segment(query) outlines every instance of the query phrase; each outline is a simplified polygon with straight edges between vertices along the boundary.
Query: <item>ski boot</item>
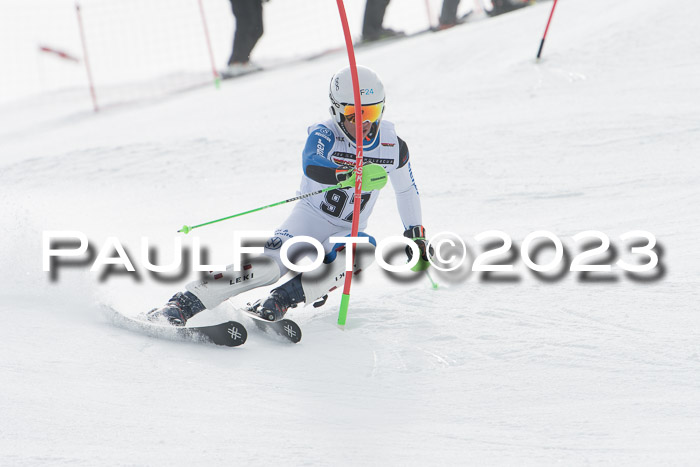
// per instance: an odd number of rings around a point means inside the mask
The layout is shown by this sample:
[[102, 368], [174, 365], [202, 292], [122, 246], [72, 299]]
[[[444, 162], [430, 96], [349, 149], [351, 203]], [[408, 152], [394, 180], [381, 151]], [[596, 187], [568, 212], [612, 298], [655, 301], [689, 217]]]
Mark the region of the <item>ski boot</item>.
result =
[[264, 319], [271, 321], [275, 321], [283, 319], [284, 315], [288, 309], [288, 308], [297, 306], [296, 304], [292, 304], [287, 293], [279, 289], [275, 289], [271, 293], [261, 304], [257, 310], [257, 313]]
[[153, 309], [147, 313], [146, 317], [149, 321], [156, 322], [166, 320], [170, 324], [174, 326], [185, 326], [187, 320], [196, 314], [205, 309], [205, 307], [199, 299], [188, 290], [187, 292], [177, 292], [164, 306]]
[[301, 282], [301, 275], [297, 275], [292, 279], [277, 288], [273, 289], [267, 299], [257, 302], [248, 308], [249, 310], [255, 312], [262, 318], [269, 321], [277, 321], [283, 319], [284, 315], [288, 309], [296, 307], [298, 303], [304, 302], [305, 298]]

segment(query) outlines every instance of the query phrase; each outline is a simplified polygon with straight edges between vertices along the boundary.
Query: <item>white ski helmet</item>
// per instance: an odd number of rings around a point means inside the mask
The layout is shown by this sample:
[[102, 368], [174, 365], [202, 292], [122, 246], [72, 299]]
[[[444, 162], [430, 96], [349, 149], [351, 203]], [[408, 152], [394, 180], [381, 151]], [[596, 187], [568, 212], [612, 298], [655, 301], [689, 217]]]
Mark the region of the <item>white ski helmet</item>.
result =
[[[355, 142], [354, 113], [354, 94], [350, 67], [345, 67], [334, 74], [330, 82], [329, 95], [331, 104], [330, 112], [338, 128], [346, 134], [351, 140]], [[365, 66], [357, 66], [357, 70], [359, 83], [363, 118], [372, 122], [372, 127], [367, 138], [371, 143], [376, 137], [385, 106], [385, 97], [384, 86], [375, 72]], [[345, 121], [352, 123], [346, 128]]]

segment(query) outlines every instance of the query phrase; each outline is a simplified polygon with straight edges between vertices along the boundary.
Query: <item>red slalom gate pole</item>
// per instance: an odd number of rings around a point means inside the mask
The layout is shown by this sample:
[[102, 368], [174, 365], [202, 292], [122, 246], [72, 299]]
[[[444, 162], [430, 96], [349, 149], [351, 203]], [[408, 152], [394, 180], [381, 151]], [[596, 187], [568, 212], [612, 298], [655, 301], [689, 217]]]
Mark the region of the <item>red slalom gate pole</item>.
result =
[[220, 85], [220, 79], [219, 74], [216, 68], [213, 52], [211, 44], [208, 25], [205, 14], [203, 5], [202, 0], [198, 0], [199, 8], [203, 26], [208, 52], [213, 74], [215, 86], [218, 89]]
[[[351, 231], [351, 237], [357, 237], [359, 229], [360, 209], [361, 205], [363, 162], [363, 141], [362, 118], [355, 118], [356, 165], [356, 178], [354, 196], [353, 217]], [[355, 110], [357, 115], [357, 106], [360, 105], [360, 116], [361, 114], [361, 98], [359, 86], [359, 81], [352, 39], [344, 6], [343, 0], [337, 0], [338, 9], [344, 33], [352, 80]], [[346, 321], [347, 313], [349, 305], [350, 293], [353, 271], [346, 271], [346, 273], [338, 320], [338, 325], [344, 326]], [[354, 256], [356, 251], [356, 244], [352, 244], [351, 254]]]
[[426, 16], [427, 14], [429, 28], [433, 28], [432, 17], [432, 13], [429, 0], [425, 0]]
[[553, 15], [558, 0], [554, 0], [553, 6], [549, 16], [542, 40], [541, 41], [537, 55], [537, 60], [539, 60], [540, 59], [544, 44], [547, 34]]
[[54, 55], [62, 59], [76, 63], [80, 63], [80, 59], [64, 51], [57, 49], [44, 45], [40, 45], [39, 48], [40, 51]]
[[97, 112], [99, 111], [95, 89], [94, 83], [89, 62], [88, 54], [84, 29], [80, 4], [76, 0], [75, 4], [78, 21], [83, 52], [83, 56], [88, 78], [90, 91], [93, 103], [94, 111]]

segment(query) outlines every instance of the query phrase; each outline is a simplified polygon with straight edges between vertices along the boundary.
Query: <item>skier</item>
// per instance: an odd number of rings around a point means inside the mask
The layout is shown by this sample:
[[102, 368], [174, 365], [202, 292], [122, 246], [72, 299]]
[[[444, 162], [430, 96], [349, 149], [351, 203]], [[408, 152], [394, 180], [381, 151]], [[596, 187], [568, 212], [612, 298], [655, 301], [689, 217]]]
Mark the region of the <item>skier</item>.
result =
[[[184, 292], [178, 292], [163, 306], [150, 311], [146, 317], [152, 321], [165, 321], [181, 327], [193, 316], [205, 309], [213, 309], [229, 298], [255, 288], [273, 284], [289, 271], [280, 258], [281, 246], [295, 236], [310, 236], [322, 243], [326, 255], [321, 270], [301, 273], [272, 290], [270, 294], [255, 310], [262, 318], [272, 321], [282, 319], [287, 309], [302, 302], [312, 303], [328, 294], [331, 290], [342, 285], [346, 266], [344, 244], [331, 244], [330, 237], [350, 236], [353, 212], [355, 176], [355, 123], [356, 113], [350, 67], [345, 67], [332, 77], [329, 90], [331, 119], [309, 126], [307, 140], [302, 155], [303, 174], [300, 189], [303, 194], [341, 183], [343, 187], [303, 199], [266, 243], [263, 253], [235, 272], [232, 265], [227, 267], [226, 273], [212, 273], [210, 277], [188, 283]], [[382, 119], [385, 108], [385, 94], [383, 84], [375, 73], [367, 67], [358, 66], [363, 137], [364, 171], [368, 172], [370, 166], [388, 175], [396, 195], [399, 213], [405, 229], [404, 236], [414, 240], [422, 254], [413, 270], [425, 270], [429, 265], [419, 195], [411, 170], [408, 146], [397, 136], [393, 124]], [[359, 236], [368, 236], [370, 244], [376, 246], [373, 238], [363, 232], [379, 194], [379, 190], [362, 191]], [[352, 269], [357, 272], [367, 266], [373, 255], [356, 255]], [[290, 246], [288, 256], [292, 258], [304, 252], [305, 243], [299, 242]], [[405, 248], [410, 261], [412, 254], [411, 248]]]

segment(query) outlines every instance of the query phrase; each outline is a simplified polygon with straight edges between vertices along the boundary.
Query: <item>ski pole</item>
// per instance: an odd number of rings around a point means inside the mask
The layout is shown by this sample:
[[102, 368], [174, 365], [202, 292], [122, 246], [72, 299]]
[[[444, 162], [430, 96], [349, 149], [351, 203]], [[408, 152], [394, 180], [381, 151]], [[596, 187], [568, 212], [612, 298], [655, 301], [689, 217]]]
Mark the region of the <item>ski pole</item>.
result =
[[541, 41], [537, 55], [537, 60], [539, 60], [540, 59], [544, 44], [546, 37], [552, 18], [557, 2], [557, 0], [554, 0], [553, 6], [551, 11], [549, 17], [543, 37]]
[[303, 199], [309, 197], [329, 191], [343, 188], [341, 183], [317, 191], [304, 194], [289, 199], [253, 209], [215, 220], [192, 226], [185, 225], [178, 231], [187, 234], [191, 231], [197, 228], [219, 222], [248, 214], [272, 207]]
[[[317, 191], [304, 194], [289, 199], [253, 209], [215, 220], [192, 226], [184, 225], [178, 232], [188, 233], [192, 230], [197, 228], [240, 216], [259, 211], [268, 208], [284, 204], [306, 198], [337, 189], [353, 188], [356, 178], [361, 180], [361, 171], [356, 171], [358, 172], [346, 180]], [[362, 189], [369, 191], [379, 190], [385, 186], [388, 180], [388, 176], [383, 166], [376, 164], [369, 164], [364, 167], [366, 176], [362, 184]], [[357, 236], [356, 233], [352, 236]], [[362, 204], [358, 202], [358, 205]]]

